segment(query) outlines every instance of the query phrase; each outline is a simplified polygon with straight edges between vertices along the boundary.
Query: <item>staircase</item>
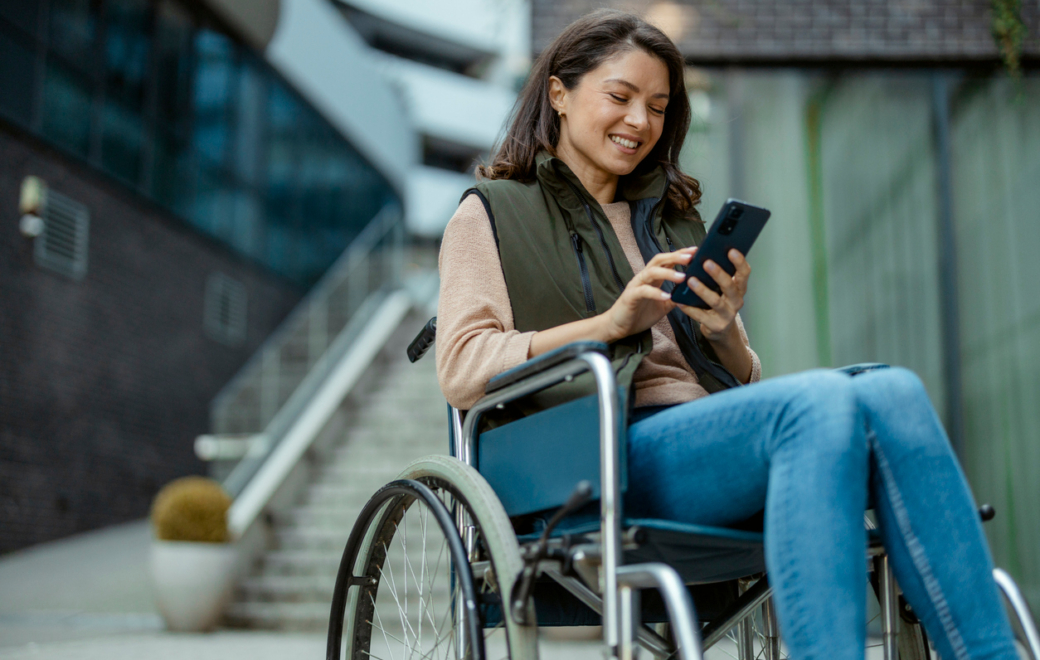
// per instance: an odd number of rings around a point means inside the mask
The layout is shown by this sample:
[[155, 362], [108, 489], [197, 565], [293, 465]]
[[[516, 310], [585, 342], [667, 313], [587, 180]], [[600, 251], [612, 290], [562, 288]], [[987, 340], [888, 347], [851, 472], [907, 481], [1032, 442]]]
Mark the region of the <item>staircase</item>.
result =
[[273, 517], [273, 542], [262, 558], [256, 572], [240, 584], [236, 599], [226, 614], [227, 623], [234, 626], [287, 630], [326, 631], [330, 604], [340, 557], [358, 513], [374, 491], [395, 478], [406, 464], [417, 457], [448, 451], [446, 404], [437, 385], [433, 351], [418, 363], [410, 364], [405, 355], [405, 344], [427, 320], [411, 314], [383, 352], [377, 367], [369, 370], [372, 380], [352, 393], [339, 417], [341, 424], [332, 424], [324, 431], [339, 436], [324, 456], [300, 503]]

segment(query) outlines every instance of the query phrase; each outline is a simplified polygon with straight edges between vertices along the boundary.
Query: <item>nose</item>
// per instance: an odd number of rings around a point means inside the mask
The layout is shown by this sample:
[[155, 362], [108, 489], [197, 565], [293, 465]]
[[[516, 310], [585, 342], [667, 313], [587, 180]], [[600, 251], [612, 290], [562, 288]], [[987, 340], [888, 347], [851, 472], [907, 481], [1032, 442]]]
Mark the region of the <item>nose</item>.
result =
[[647, 127], [649, 122], [648, 110], [639, 104], [633, 104], [626, 116], [625, 122], [635, 130], [641, 131]]

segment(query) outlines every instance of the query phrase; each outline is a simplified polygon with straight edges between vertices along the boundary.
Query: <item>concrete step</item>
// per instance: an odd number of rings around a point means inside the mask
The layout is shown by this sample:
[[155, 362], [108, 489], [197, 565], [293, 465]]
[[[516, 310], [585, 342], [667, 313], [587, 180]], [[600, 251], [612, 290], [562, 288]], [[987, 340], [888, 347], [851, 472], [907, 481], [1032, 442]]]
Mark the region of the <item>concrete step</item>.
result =
[[[274, 518], [274, 548], [266, 553], [256, 572], [239, 585], [237, 596], [227, 615], [228, 624], [263, 629], [324, 631], [328, 626], [329, 605], [341, 556], [359, 512], [375, 491], [396, 477], [407, 463], [423, 455], [448, 453], [446, 404], [440, 393], [432, 358], [413, 365], [406, 362], [403, 350], [393, 350], [378, 362], [376, 375], [367, 393], [354, 395], [345, 411], [348, 424], [342, 435], [342, 444], [327, 455], [323, 466], [317, 471], [299, 505]], [[283, 362], [289, 377], [283, 383], [295, 382], [301, 375], [289, 366], [289, 353], [299, 353], [302, 345], [295, 336]], [[389, 620], [396, 619], [395, 605], [379, 604]], [[234, 417], [242, 422], [256, 416], [254, 411], [241, 410]], [[259, 397], [252, 396], [253, 404], [259, 406]]]
[[290, 575], [264, 575], [248, 579], [239, 585], [238, 594], [240, 602], [304, 602], [330, 604], [334, 589], [335, 574], [330, 581], [327, 575]]
[[225, 615], [225, 621], [229, 626], [259, 629], [310, 632], [325, 632], [328, 628], [330, 603], [293, 603], [240, 601], [232, 603]]
[[287, 526], [276, 529], [275, 534], [278, 550], [306, 550], [329, 551], [342, 551], [349, 537], [350, 530], [328, 528], [326, 529], [311, 526], [303, 527], [294, 527]]
[[263, 576], [274, 576], [292, 575], [297, 576], [311, 576], [335, 579], [341, 558], [341, 550], [325, 549], [316, 550], [312, 549], [305, 550], [277, 550], [266, 553], [263, 560]]

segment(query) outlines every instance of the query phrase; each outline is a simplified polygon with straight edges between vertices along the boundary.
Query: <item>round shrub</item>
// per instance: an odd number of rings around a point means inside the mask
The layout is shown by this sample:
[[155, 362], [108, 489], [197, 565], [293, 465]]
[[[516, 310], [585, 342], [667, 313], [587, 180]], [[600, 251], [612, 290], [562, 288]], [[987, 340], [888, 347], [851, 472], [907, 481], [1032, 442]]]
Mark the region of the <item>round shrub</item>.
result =
[[172, 481], [159, 491], [152, 506], [151, 517], [157, 540], [223, 543], [228, 541], [227, 514], [232, 500], [219, 484], [211, 479], [195, 476], [189, 476]]

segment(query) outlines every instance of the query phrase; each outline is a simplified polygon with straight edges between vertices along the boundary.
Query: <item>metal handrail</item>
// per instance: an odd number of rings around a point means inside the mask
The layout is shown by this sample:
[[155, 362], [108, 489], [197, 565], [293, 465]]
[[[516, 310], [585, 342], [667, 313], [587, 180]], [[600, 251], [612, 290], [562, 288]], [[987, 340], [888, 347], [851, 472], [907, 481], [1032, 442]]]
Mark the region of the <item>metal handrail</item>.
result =
[[351, 337], [357, 334], [388, 293], [401, 285], [404, 231], [402, 211], [396, 203], [382, 208], [319, 281], [230, 382], [221, 390], [211, 403], [211, 424], [215, 435], [249, 434], [256, 438], [240, 460], [218, 466], [218, 477], [223, 476], [225, 489], [234, 497], [239, 494], [271, 453], [336, 363], [349, 348]]

